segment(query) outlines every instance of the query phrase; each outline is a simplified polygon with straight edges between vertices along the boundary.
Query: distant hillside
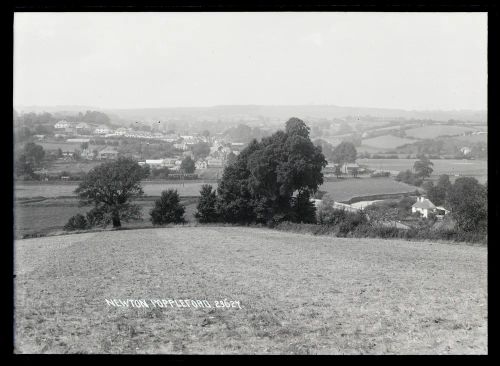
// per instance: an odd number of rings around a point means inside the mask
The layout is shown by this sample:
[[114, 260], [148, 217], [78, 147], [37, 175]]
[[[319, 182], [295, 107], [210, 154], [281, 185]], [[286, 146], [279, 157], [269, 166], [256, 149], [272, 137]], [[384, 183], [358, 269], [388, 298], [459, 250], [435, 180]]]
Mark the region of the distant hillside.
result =
[[228, 106], [173, 108], [120, 109], [108, 110], [124, 119], [150, 119], [183, 118], [188, 117], [226, 120], [231, 119], [260, 119], [264, 118], [275, 119], [286, 119], [292, 116], [305, 119], [312, 118], [324, 118], [328, 119], [337, 118], [369, 116], [381, 118], [430, 119], [444, 121], [451, 119], [468, 121], [486, 122], [487, 116], [486, 111], [410, 111], [397, 109], [351, 107], [344, 107], [329, 105], [279, 106], [249, 105], [245, 106]]
[[353, 107], [346, 107], [331, 105], [299, 105], [293, 106], [273, 105], [220, 105], [222, 106], [204, 107], [154, 108], [126, 109], [109, 109], [86, 106], [70, 106], [34, 107], [20, 106], [15, 108], [19, 112], [52, 112], [59, 111], [74, 112], [90, 110], [100, 110], [108, 114], [115, 115], [125, 121], [142, 120], [195, 119], [200, 120], [226, 121], [230, 120], [255, 121], [260, 121], [268, 119], [274, 120], [278, 119], [285, 120], [293, 116], [305, 119], [311, 118], [326, 119], [352, 117], [356, 118], [369, 116], [379, 118], [430, 119], [440, 121], [447, 121], [451, 119], [465, 121], [487, 122], [487, 112], [478, 110], [428, 111], [422, 111], [381, 108]]

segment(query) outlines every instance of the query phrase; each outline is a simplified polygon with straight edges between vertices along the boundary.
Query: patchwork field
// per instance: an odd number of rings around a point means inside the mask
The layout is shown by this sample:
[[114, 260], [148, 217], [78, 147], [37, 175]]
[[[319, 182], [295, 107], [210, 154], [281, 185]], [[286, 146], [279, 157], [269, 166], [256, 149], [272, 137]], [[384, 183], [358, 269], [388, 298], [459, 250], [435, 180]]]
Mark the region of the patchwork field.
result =
[[[447, 159], [438, 159], [434, 160], [430, 160], [433, 162], [433, 176], [437, 176], [443, 174], [447, 174], [451, 176], [459, 175], [462, 176], [473, 176], [481, 182], [484, 182], [487, 178], [487, 161], [483, 160], [469, 160]], [[411, 170], [416, 159], [357, 159], [358, 164], [367, 166], [372, 169], [401, 171], [409, 169]]]
[[393, 194], [400, 193], [415, 192], [416, 187], [408, 185], [404, 183], [398, 182], [391, 178], [362, 178], [360, 179], [342, 179], [337, 181], [325, 182], [319, 189], [330, 194], [335, 201], [346, 201], [355, 197], [376, 195], [385, 194]]
[[404, 138], [399, 137], [391, 135], [385, 135], [376, 137], [362, 140], [362, 145], [360, 148], [362, 151], [363, 147], [372, 147], [380, 149], [393, 149], [400, 146], [411, 143], [415, 142], [415, 140]]
[[[50, 183], [40, 182], [32, 183], [20, 182], [15, 185], [15, 197], [19, 198], [36, 197], [47, 197], [74, 196], [74, 191], [79, 183], [73, 182], [58, 182]], [[142, 185], [146, 196], [160, 196], [161, 191], [168, 189], [176, 189], [181, 196], [198, 196], [202, 185], [205, 184], [209, 184], [216, 188], [218, 183], [214, 182], [210, 182], [206, 183], [198, 181], [192, 182], [194, 181], [180, 182], [171, 181], [169, 182], [144, 182]]]
[[424, 139], [428, 138], [429, 139], [435, 138], [441, 136], [453, 136], [476, 130], [475, 128], [466, 127], [449, 125], [432, 125], [428, 126], [424, 126], [410, 129], [406, 130], [406, 135], [416, 138]]
[[[211, 227], [175, 228], [111, 231], [15, 241], [15, 353], [112, 353], [323, 354], [487, 354], [487, 249], [483, 247], [437, 243], [318, 237], [251, 228]], [[151, 299], [207, 301], [211, 307], [171, 305], [162, 308], [153, 306]], [[107, 304], [106, 299], [143, 299], [149, 307], [117, 307]], [[216, 308], [215, 301], [239, 301], [239, 306]]]
[[[89, 211], [92, 207], [79, 207], [77, 198], [56, 198], [38, 201], [22, 203], [23, 202], [16, 202], [14, 212], [14, 233], [16, 238], [21, 238], [25, 235], [30, 234], [45, 234], [55, 231], [61, 231], [70, 217], [78, 213], [84, 214]], [[143, 221], [123, 223], [123, 227], [151, 226], [149, 211], [153, 208], [155, 198], [136, 201], [135, 203], [139, 204], [142, 209]], [[195, 222], [194, 213], [196, 212], [197, 198], [181, 198], [181, 202], [185, 207], [185, 218], [187, 222]]]

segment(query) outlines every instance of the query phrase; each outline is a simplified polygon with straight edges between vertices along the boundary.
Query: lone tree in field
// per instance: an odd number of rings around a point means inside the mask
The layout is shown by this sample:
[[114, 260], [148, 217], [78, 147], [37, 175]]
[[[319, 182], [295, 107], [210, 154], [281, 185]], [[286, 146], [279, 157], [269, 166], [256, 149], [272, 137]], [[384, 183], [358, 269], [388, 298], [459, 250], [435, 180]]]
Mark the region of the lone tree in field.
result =
[[197, 213], [196, 211], [195, 216], [200, 223], [217, 222], [216, 201], [217, 199], [215, 190], [212, 190], [212, 185], [204, 184], [201, 188], [200, 192], [200, 196], [197, 207]]
[[187, 174], [191, 174], [194, 173], [195, 169], [195, 163], [191, 157], [189, 156], [187, 156], [182, 160], [180, 168]]
[[314, 145], [309, 137], [309, 127], [301, 120], [297, 118], [292, 118], [287, 121], [285, 131], [280, 130], [268, 137], [263, 138], [259, 143], [254, 139], [224, 170], [222, 179], [218, 187], [217, 212], [223, 221], [229, 222], [248, 223], [254, 222], [263, 223], [277, 222], [286, 220], [297, 222], [310, 222], [315, 220], [315, 209], [309, 199], [323, 182], [322, 170], [327, 163], [320, 147]]
[[150, 212], [151, 220], [154, 225], [162, 225], [170, 223], [181, 223], [185, 222], [184, 218], [185, 208], [180, 203], [180, 198], [178, 194], [177, 190], [170, 189], [165, 191], [162, 191], [160, 199], [155, 201], [155, 206]]
[[345, 141], [336, 146], [332, 153], [332, 158], [334, 163], [342, 165], [346, 163], [355, 163], [357, 156], [357, 152], [355, 147], [353, 143]]
[[130, 201], [143, 195], [144, 194], [140, 182], [145, 176], [144, 170], [133, 160], [126, 158], [119, 158], [117, 161], [104, 163], [94, 168], [87, 173], [75, 192], [80, 199], [80, 205], [95, 205], [92, 210], [93, 224], [105, 226], [112, 222], [114, 228], [121, 227], [121, 221], [127, 221], [141, 218], [141, 211], [140, 206], [130, 203]]
[[419, 160], [415, 161], [413, 168], [417, 177], [424, 178], [428, 177], [432, 174], [433, 170], [432, 165], [433, 167], [433, 163], [424, 155], [419, 155]]

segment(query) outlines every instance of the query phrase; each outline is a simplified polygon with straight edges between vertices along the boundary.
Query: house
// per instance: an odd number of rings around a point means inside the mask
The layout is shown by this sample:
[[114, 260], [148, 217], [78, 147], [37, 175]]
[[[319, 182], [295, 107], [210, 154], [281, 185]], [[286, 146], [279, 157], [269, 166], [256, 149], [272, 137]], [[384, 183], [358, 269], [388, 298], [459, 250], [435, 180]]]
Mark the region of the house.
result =
[[436, 207], [430, 200], [422, 196], [421, 196], [417, 198], [417, 202], [412, 206], [412, 213], [416, 213], [417, 212], [421, 213], [424, 218], [428, 217], [429, 213], [435, 213], [437, 208]]
[[98, 159], [101, 160], [109, 160], [107, 159], [113, 160], [117, 158], [118, 156], [118, 151], [110, 147], [106, 147], [98, 152]]
[[164, 166], [168, 167], [169, 168], [173, 168], [176, 164], [177, 159], [175, 158], [167, 158], [162, 160], [164, 161]]
[[94, 154], [93, 151], [87, 148], [88, 149], [83, 149], [81, 152], [81, 158], [88, 160], [92, 160], [94, 158]]
[[203, 160], [199, 160], [195, 162], [195, 166], [196, 170], [206, 169], [208, 168], [208, 164], [207, 161]]
[[184, 141], [182, 142], [176, 143], [173, 145], [175, 149], [184, 150], [182, 151], [188, 150], [188, 144]]
[[71, 126], [69, 122], [65, 120], [62, 120], [58, 122], [54, 125], [55, 130], [56, 129], [65, 129]]
[[461, 151], [463, 155], [469, 155], [471, 152], [471, 148], [467, 147], [463, 147], [459, 150]]
[[346, 174], [352, 174], [353, 171], [357, 169], [358, 170], [360, 169], [359, 165], [356, 163], [346, 163], [341, 167], [341, 171]]
[[78, 143], [89, 143], [90, 141], [90, 139], [86, 138], [70, 138], [66, 140], [67, 142]]
[[149, 165], [151, 169], [156, 169], [164, 167], [164, 159], [146, 159], [145, 164]]
[[222, 159], [210, 158], [208, 159], [207, 160], [207, 167], [213, 168], [214, 167], [223, 167], [224, 163], [224, 162]]
[[99, 125], [94, 131], [95, 134], [102, 135], [110, 134], [112, 132], [110, 128], [104, 125]]
[[122, 128], [118, 128], [115, 132], [115, 134], [120, 136], [124, 136], [126, 135], [128, 131], [127, 128], [126, 128], [120, 127]]

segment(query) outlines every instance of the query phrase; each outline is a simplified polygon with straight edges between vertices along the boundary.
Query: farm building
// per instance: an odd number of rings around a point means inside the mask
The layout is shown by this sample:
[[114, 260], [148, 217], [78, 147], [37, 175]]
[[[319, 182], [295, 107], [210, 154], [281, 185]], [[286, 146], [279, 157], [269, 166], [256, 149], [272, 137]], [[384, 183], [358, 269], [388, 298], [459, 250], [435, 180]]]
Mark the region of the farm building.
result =
[[101, 160], [105, 160], [110, 159], [112, 160], [117, 158], [118, 156], [118, 151], [110, 147], [107, 147], [102, 150], [98, 152], [98, 159]]
[[54, 125], [55, 130], [56, 129], [65, 129], [71, 126], [69, 122], [65, 120], [62, 120], [58, 122]]
[[94, 130], [95, 135], [96, 134], [103, 135], [109, 134], [113, 131], [111, 129], [104, 125], [102, 125], [98, 127]]
[[358, 171], [360, 167], [359, 166], [357, 163], [346, 163], [342, 166], [341, 171], [345, 174], [352, 174], [353, 171], [357, 169]]
[[207, 161], [207, 166], [210, 167], [223, 167], [224, 163], [223, 159], [209, 158]]
[[421, 196], [417, 198], [417, 202], [412, 206], [412, 213], [416, 213], [417, 212], [421, 213], [423, 217], [427, 218], [429, 213], [435, 213], [436, 209], [437, 209], [435, 205], [428, 199], [422, 196]]
[[148, 159], [144, 162], [151, 167], [151, 169], [155, 169], [164, 167], [165, 166], [164, 161], [164, 159]]
[[207, 162], [204, 160], [198, 160], [197, 162], [196, 160], [195, 167], [197, 170], [206, 169], [208, 166]]

